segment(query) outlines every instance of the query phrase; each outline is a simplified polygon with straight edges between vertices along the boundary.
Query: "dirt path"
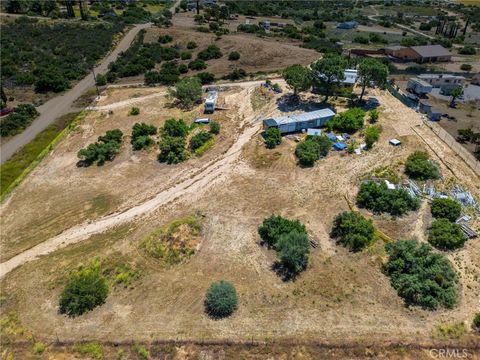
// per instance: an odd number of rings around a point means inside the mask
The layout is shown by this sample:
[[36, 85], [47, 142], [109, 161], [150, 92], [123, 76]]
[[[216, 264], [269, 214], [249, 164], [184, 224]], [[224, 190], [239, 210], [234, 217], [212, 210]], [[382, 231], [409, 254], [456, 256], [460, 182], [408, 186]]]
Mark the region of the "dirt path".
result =
[[[0, 159], [0, 163], [3, 163], [24, 146], [32, 141], [36, 136], [50, 125], [58, 118], [72, 111], [72, 106], [74, 101], [95, 84], [92, 73], [89, 74], [74, 86], [74, 87], [63, 94], [55, 97], [41, 105], [36, 109], [40, 112], [40, 116], [35, 119], [23, 132], [13, 137], [7, 142], [1, 144]], [[138, 32], [143, 29], [150, 27], [150, 23], [144, 24], [136, 25], [125, 35], [112, 52], [110, 52], [95, 69], [96, 74], [105, 73], [108, 68], [108, 64], [113, 61], [118, 57], [119, 53], [128, 49]]]
[[[0, 264], [0, 278], [15, 268], [42, 255], [50, 253], [58, 249], [84, 240], [95, 234], [100, 233], [123, 223], [133, 220], [137, 217], [152, 211], [182, 196], [196, 194], [206, 191], [213, 184], [223, 180], [234, 167], [241, 152], [242, 147], [249, 141], [260, 128], [260, 118], [253, 113], [251, 109], [246, 109], [243, 113], [247, 116], [243, 122], [243, 131], [225, 154], [219, 159], [208, 164], [193, 176], [181, 180], [174, 186], [157, 194], [152, 198], [123, 212], [114, 213], [94, 221], [75, 226], [52, 238]], [[245, 90], [248, 94], [254, 88]]]

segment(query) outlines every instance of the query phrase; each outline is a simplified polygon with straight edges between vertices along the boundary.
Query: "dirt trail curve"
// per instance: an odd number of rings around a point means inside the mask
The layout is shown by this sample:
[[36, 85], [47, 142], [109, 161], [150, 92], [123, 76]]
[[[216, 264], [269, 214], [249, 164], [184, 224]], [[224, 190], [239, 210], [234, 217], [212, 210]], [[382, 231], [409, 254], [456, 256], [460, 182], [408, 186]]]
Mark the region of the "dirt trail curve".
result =
[[[0, 163], [2, 164], [24, 146], [33, 140], [37, 135], [51, 124], [58, 118], [68, 113], [73, 111], [72, 105], [74, 101], [95, 84], [93, 74], [89, 74], [68, 91], [61, 95], [57, 96], [46, 102], [37, 108], [40, 114], [25, 131], [15, 136], [5, 143], [1, 143], [0, 154]], [[105, 73], [108, 68], [108, 64], [116, 59], [120, 52], [127, 50], [135, 37], [140, 30], [150, 27], [151, 23], [136, 25], [123, 37], [114, 50], [109, 53], [95, 69], [95, 73]]]
[[114, 213], [92, 222], [85, 223], [75, 226], [52, 238], [0, 264], [0, 278], [15, 268], [42, 255], [50, 253], [58, 249], [81, 241], [86, 239], [94, 234], [100, 233], [120, 224], [130, 221], [137, 217], [152, 211], [182, 196], [190, 194], [197, 194], [205, 190], [215, 182], [220, 181], [225, 178], [226, 173], [232, 170], [241, 152], [243, 145], [247, 143], [260, 128], [260, 124], [259, 117], [252, 114], [244, 121], [244, 129], [234, 143], [222, 157], [217, 161], [211, 162], [198, 172], [195, 176], [185, 179], [174, 186], [157, 194], [152, 198], [123, 212]]

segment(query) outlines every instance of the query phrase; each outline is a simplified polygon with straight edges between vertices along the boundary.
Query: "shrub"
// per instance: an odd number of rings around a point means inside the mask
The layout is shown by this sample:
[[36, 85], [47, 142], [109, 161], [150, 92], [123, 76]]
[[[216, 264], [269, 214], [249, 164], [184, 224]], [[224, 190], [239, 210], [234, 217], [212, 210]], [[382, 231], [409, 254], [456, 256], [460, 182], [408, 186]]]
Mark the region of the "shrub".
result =
[[475, 47], [471, 46], [472, 45], [468, 45], [463, 47], [459, 50], [459, 54], [466, 55], [474, 55], [476, 54], [476, 50]]
[[96, 76], [96, 85], [99, 86], [105, 86], [107, 83], [107, 79], [105, 75], [99, 74], [97, 75]]
[[207, 48], [199, 52], [197, 56], [199, 60], [200, 59], [206, 61], [213, 59], [217, 59], [222, 57], [223, 54], [221, 52], [219, 47], [215, 45], [209, 45]]
[[360, 36], [356, 36], [355, 38], [354, 36], [353, 42], [363, 44], [369, 44], [369, 42], [370, 42], [368, 37]]
[[94, 261], [88, 266], [79, 269], [72, 274], [60, 297], [60, 313], [73, 317], [81, 315], [104, 303], [108, 295], [108, 288], [106, 280], [101, 274], [99, 261]]
[[213, 82], [215, 79], [215, 78], [214, 74], [207, 72], [203, 72], [195, 75], [197, 77], [198, 77], [202, 85], [208, 84]]
[[2, 137], [14, 135], [18, 133], [27, 127], [33, 120], [33, 119], [40, 114], [32, 104], [21, 104], [14, 108], [14, 111], [7, 116], [0, 119], [0, 134]]
[[282, 139], [281, 133], [279, 129], [274, 127], [271, 127], [266, 130], [265, 135], [265, 143], [267, 148], [272, 149], [274, 148], [281, 143]]
[[164, 44], [168, 43], [172, 41], [173, 41], [173, 37], [167, 34], [163, 35], [160, 35], [158, 39], [158, 42]]
[[367, 127], [365, 130], [365, 142], [368, 149], [371, 149], [376, 141], [378, 141], [382, 128], [378, 125], [374, 125]]
[[240, 58], [240, 53], [236, 51], [233, 51], [229, 53], [228, 60], [233, 61], [239, 60]]
[[480, 312], [478, 313], [476, 313], [473, 321], [473, 324], [477, 331], [479, 331], [480, 329]]
[[192, 58], [192, 56], [191, 52], [184, 51], [186, 52], [182, 52], [180, 55], [181, 60], [187, 60]]
[[200, 59], [195, 59], [188, 64], [188, 67], [193, 70], [202, 70], [207, 68], [207, 66], [204, 60]]
[[351, 211], [349, 212], [344, 212], [336, 216], [331, 233], [332, 238], [338, 238], [338, 241], [343, 245], [353, 251], [357, 251], [361, 250], [372, 242], [374, 238], [374, 228], [372, 220], [367, 220], [358, 212]]
[[460, 67], [461, 70], [464, 71], [471, 71], [472, 69], [472, 65], [468, 64], [462, 64]]
[[197, 43], [194, 41], [189, 41], [187, 44], [187, 49], [195, 49], [197, 47]]
[[160, 153], [157, 159], [161, 162], [165, 162], [169, 164], [176, 164], [187, 160], [188, 156], [185, 150], [185, 137], [177, 137], [165, 135], [161, 138], [159, 145]]
[[210, 131], [211, 133], [216, 135], [219, 134], [220, 130], [220, 124], [218, 122], [212, 121], [209, 123]]
[[435, 179], [439, 179], [440, 175], [439, 169], [437, 165], [429, 159], [427, 152], [416, 151], [410, 155], [407, 159], [405, 166], [405, 172], [410, 178], [422, 180]]
[[375, 123], [377, 122], [379, 117], [379, 113], [378, 110], [374, 109], [369, 112], [370, 117], [369, 121], [371, 122], [369, 123]]
[[159, 72], [158, 73], [158, 82], [159, 82], [164, 85], [172, 85], [176, 83], [179, 79], [180, 72], [178, 69], [178, 67], [174, 61], [170, 61], [163, 64]]
[[150, 125], [143, 123], [135, 123], [132, 129], [132, 136], [131, 143], [134, 150], [140, 150], [148, 147], [154, 143], [154, 140], [149, 136], [157, 134], [157, 129], [154, 125]]
[[428, 240], [430, 244], [442, 250], [452, 250], [463, 247], [465, 240], [466, 240], [461, 228], [460, 225], [451, 222], [447, 219], [436, 219], [432, 224], [428, 231]]
[[449, 261], [440, 254], [434, 253], [429, 245], [425, 244], [419, 245], [415, 240], [400, 240], [386, 245], [386, 249], [389, 256], [388, 262], [384, 266], [384, 272], [389, 276], [393, 288], [397, 290], [398, 295], [403, 298], [407, 306], [412, 305], [417, 305], [430, 310], [434, 310], [440, 307], [453, 308], [456, 302], [457, 294], [455, 286], [457, 277]]
[[291, 220], [277, 215], [273, 215], [268, 218], [264, 219], [262, 225], [258, 228], [258, 232], [264, 243], [269, 247], [275, 247], [279, 239], [282, 234], [287, 234], [294, 231], [306, 234], [306, 230], [305, 226], [297, 220]]
[[115, 157], [119, 150], [122, 142], [123, 133], [118, 129], [106, 131], [106, 135], [98, 137], [97, 142], [93, 143], [89, 145], [85, 148], [80, 150], [77, 154], [78, 157], [81, 161], [81, 165], [89, 166], [96, 162], [99, 166], [104, 164], [106, 160], [107, 161], [112, 161]]
[[310, 250], [310, 245], [307, 233], [294, 230], [290, 232], [282, 234], [279, 238], [276, 247], [277, 254], [284, 270], [287, 270], [290, 275], [295, 275], [304, 270], [308, 264], [308, 257]]
[[185, 137], [188, 135], [189, 129], [188, 125], [181, 119], [177, 120], [173, 118], [169, 119], [167, 119], [161, 131], [163, 135], [175, 137]]
[[75, 344], [74, 347], [74, 351], [75, 351], [83, 355], [87, 355], [88, 357], [93, 359], [100, 360], [104, 358], [104, 354], [102, 346], [99, 344], [94, 342], [90, 342], [90, 343], [79, 344]]
[[44, 343], [40, 342], [35, 342], [33, 346], [33, 352], [38, 355], [43, 354], [46, 349], [46, 347]]
[[129, 115], [131, 115], [135, 116], [140, 114], [140, 109], [137, 107], [132, 107], [129, 113]]
[[301, 166], [309, 167], [314, 165], [315, 161], [321, 157], [325, 157], [328, 153], [330, 149], [331, 143], [329, 139], [325, 136], [307, 136], [306, 140], [299, 143], [296, 147], [295, 154], [297, 157]]
[[214, 318], [222, 318], [230, 316], [237, 308], [238, 301], [236, 291], [234, 286], [230, 283], [222, 280], [218, 282], [213, 283], [207, 291], [204, 303], [205, 309], [208, 315]]
[[461, 212], [461, 207], [460, 203], [452, 199], [448, 198], [444, 199], [440, 198], [436, 198], [432, 201], [431, 208], [431, 213], [434, 218], [444, 218], [449, 220], [453, 222], [457, 220], [460, 216]]
[[243, 69], [234, 69], [234, 70], [225, 76], [224, 78], [230, 80], [230, 81], [234, 81], [239, 80], [247, 76], [247, 72]]
[[185, 64], [180, 64], [178, 68], [178, 69], [180, 73], [180, 74], [184, 74], [188, 72], [188, 66]]
[[208, 141], [212, 139], [213, 137], [211, 133], [205, 131], [201, 131], [195, 135], [190, 139], [190, 148], [194, 151], [199, 148], [203, 145]]
[[175, 89], [170, 89], [170, 94], [177, 99], [182, 106], [187, 109], [192, 107], [195, 103], [201, 99], [202, 93], [202, 86], [199, 77], [186, 77], [181, 80], [175, 85]]
[[409, 193], [404, 189], [400, 189], [390, 190], [383, 181], [378, 183], [371, 181], [367, 181], [362, 183], [356, 200], [359, 207], [368, 209], [375, 213], [388, 213], [394, 216], [400, 216], [411, 210], [417, 210], [419, 206], [419, 200], [409, 195]]
[[148, 350], [143, 346], [138, 344], [135, 344], [133, 347], [133, 351], [138, 355], [140, 359], [144, 360], [148, 360], [150, 356], [150, 354]]
[[351, 134], [352, 134], [363, 127], [364, 123], [365, 112], [360, 108], [352, 108], [344, 112], [337, 114], [333, 119], [332, 123], [333, 129]]

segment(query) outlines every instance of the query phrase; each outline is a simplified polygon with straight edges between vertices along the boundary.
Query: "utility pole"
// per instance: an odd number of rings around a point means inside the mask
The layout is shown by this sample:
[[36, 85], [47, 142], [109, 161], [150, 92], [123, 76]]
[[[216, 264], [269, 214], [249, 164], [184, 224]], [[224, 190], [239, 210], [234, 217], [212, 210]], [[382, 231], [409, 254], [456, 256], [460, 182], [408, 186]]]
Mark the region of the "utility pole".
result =
[[198, 16], [200, 13], [200, 9], [199, 0], [196, 0], [196, 10]]

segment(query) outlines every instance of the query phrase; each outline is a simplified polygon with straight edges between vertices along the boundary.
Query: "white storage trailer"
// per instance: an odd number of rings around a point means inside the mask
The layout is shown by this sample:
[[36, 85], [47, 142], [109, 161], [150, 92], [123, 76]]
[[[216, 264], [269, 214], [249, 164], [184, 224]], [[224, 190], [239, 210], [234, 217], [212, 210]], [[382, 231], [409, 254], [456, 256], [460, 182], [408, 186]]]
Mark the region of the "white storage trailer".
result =
[[423, 95], [427, 94], [431, 92], [433, 88], [432, 85], [421, 79], [417, 78], [410, 78], [407, 84], [407, 90], [408, 90], [418, 95]]
[[204, 112], [207, 113], [213, 113], [215, 109], [218, 96], [218, 92], [216, 91], [209, 91], [205, 100], [204, 107]]
[[326, 122], [334, 117], [335, 113], [329, 108], [319, 110], [295, 115], [290, 115], [277, 118], [272, 118], [263, 120], [263, 125], [264, 129], [271, 127], [277, 127], [282, 134], [287, 133], [297, 132], [303, 130], [311, 128], [318, 128], [324, 126]]

